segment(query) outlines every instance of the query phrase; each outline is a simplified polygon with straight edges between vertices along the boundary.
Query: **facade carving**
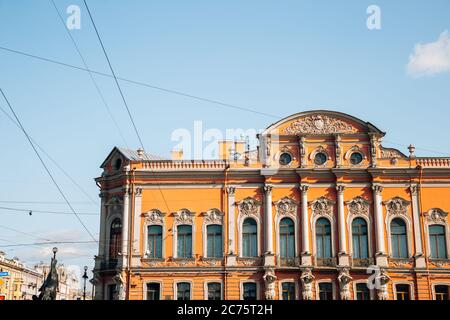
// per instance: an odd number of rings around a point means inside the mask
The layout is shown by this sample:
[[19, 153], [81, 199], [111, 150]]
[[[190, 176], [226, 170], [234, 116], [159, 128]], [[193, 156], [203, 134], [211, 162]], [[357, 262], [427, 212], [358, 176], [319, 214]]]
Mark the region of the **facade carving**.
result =
[[244, 216], [250, 216], [248, 215], [259, 216], [260, 214], [261, 202], [258, 201], [250, 197], [245, 198], [245, 199], [238, 203], [239, 213]]
[[326, 134], [349, 133], [355, 133], [357, 130], [353, 125], [345, 121], [346, 120], [339, 119], [325, 115], [316, 115], [314, 116], [309, 116], [298, 120], [289, 125], [284, 131], [285, 134], [295, 135], [306, 134]]
[[217, 209], [211, 209], [204, 213], [204, 218], [205, 224], [222, 224], [223, 220], [223, 213], [221, 212]]
[[333, 218], [334, 205], [336, 202], [329, 199], [325, 197], [320, 197], [310, 203], [312, 209], [313, 215], [314, 216], [326, 216], [330, 218]]
[[275, 287], [275, 283], [277, 279], [277, 278], [273, 269], [271, 268], [270, 268], [266, 270], [264, 275], [263, 278], [265, 282], [265, 296], [266, 300], [274, 300], [276, 295]]
[[353, 279], [350, 275], [349, 269], [347, 268], [343, 268], [339, 273], [338, 278], [340, 290], [340, 296], [341, 300], [350, 300], [351, 298], [350, 288], [350, 284]]
[[297, 213], [298, 203], [292, 199], [288, 197], [285, 197], [275, 202], [275, 206], [277, 215], [282, 216], [287, 216], [295, 218]]
[[436, 208], [431, 208], [425, 215], [426, 219], [431, 223], [443, 223], [445, 224], [447, 220], [448, 212], [444, 212], [442, 209]]
[[303, 290], [302, 292], [303, 300], [313, 300], [313, 282], [315, 278], [310, 268], [305, 268], [301, 274], [300, 279], [302, 283]]
[[351, 217], [352, 216], [364, 216], [369, 217], [369, 213], [370, 207], [371, 202], [360, 196], [358, 196], [346, 203], [348, 207], [348, 211]]
[[395, 197], [384, 203], [387, 209], [388, 214], [392, 216], [405, 216], [407, 215], [408, 207], [411, 202], [404, 199], [400, 197]]

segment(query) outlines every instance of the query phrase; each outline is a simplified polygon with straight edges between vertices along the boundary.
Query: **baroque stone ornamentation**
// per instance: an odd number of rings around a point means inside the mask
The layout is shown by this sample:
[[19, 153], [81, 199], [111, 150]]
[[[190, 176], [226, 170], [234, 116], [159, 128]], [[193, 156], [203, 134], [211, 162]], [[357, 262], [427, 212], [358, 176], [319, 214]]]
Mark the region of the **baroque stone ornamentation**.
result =
[[237, 189], [233, 186], [228, 186], [227, 188], [227, 192], [229, 196], [234, 196], [235, 194], [235, 189]]
[[285, 134], [295, 135], [304, 134], [326, 134], [349, 133], [355, 133], [357, 130], [353, 125], [343, 120], [332, 117], [325, 115], [311, 115], [298, 120], [289, 125], [284, 131]]
[[326, 216], [332, 218], [333, 214], [333, 207], [335, 203], [335, 202], [323, 196], [311, 202], [310, 203], [312, 209], [313, 215]]
[[446, 221], [446, 217], [448, 216], [448, 212], [444, 212], [442, 209], [438, 208], [433, 208], [424, 214], [428, 222], [433, 223], [445, 223]]
[[386, 270], [382, 268], [381, 268], [378, 276], [376, 276], [375, 280], [376, 284], [376, 287], [378, 287], [377, 294], [378, 296], [378, 300], [388, 300], [389, 296], [388, 291], [388, 284], [391, 279], [387, 274]]
[[381, 158], [385, 159], [400, 158], [405, 158], [405, 156], [398, 150], [391, 148], [386, 148], [382, 147], [381, 150]]
[[275, 288], [275, 282], [277, 279], [273, 268], [267, 268], [263, 277], [263, 278], [265, 282], [265, 296], [266, 300], [274, 300], [276, 295]]
[[386, 205], [387, 211], [389, 215], [398, 216], [406, 215], [407, 214], [407, 210], [410, 203], [410, 201], [408, 201], [400, 197], [395, 197], [383, 203]]
[[313, 298], [313, 282], [315, 277], [314, 277], [310, 268], [305, 268], [302, 273], [300, 277], [302, 284], [303, 289], [302, 294], [303, 300], [312, 300]]
[[178, 211], [174, 213], [173, 213], [175, 220], [175, 224], [192, 224], [195, 216], [195, 213], [192, 212], [187, 209], [182, 209]]
[[275, 202], [275, 206], [277, 214], [281, 216], [288, 216], [295, 217], [297, 212], [298, 204], [297, 202], [292, 199], [288, 197], [285, 197]]
[[163, 223], [165, 214], [160, 211], [156, 209], [153, 209], [143, 214], [146, 219], [146, 221], [150, 223], [151, 224]]
[[260, 212], [261, 204], [260, 202], [250, 197], [245, 198], [245, 199], [238, 203], [238, 208], [241, 215], [250, 215], [259, 216]]
[[348, 268], [344, 268], [339, 272], [338, 279], [340, 287], [340, 294], [341, 300], [349, 300], [351, 299], [350, 292], [350, 284], [353, 279], [350, 275], [349, 270]]
[[347, 202], [346, 203], [348, 207], [349, 214], [353, 216], [361, 216], [361, 215], [365, 216], [369, 216], [369, 214], [370, 202], [364, 198], [360, 196], [358, 196], [353, 199]]
[[205, 223], [210, 224], [222, 224], [223, 220], [223, 213], [221, 212], [217, 209], [211, 209], [204, 213], [203, 215]]

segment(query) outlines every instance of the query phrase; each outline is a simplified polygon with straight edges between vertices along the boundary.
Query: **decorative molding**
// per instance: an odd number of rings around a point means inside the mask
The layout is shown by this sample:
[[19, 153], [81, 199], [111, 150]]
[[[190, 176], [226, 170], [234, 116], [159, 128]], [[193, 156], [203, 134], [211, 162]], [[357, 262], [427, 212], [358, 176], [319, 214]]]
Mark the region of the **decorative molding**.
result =
[[381, 195], [382, 192], [384, 188], [382, 185], [377, 184], [373, 184], [371, 187], [371, 189], [376, 193], [374, 194]]
[[263, 277], [264, 282], [265, 280], [265, 296], [266, 300], [274, 300], [276, 295], [275, 288], [275, 282], [277, 279], [273, 268], [267, 268]]
[[309, 203], [312, 209], [313, 216], [326, 216], [332, 219], [333, 217], [333, 209], [335, 202], [323, 196]]
[[312, 288], [313, 286], [313, 282], [315, 278], [310, 268], [305, 268], [302, 273], [300, 277], [301, 283], [302, 281], [303, 289], [302, 294], [303, 300], [313, 300], [313, 292]]
[[406, 158], [406, 156], [398, 150], [393, 148], [386, 148], [381, 146], [381, 158], [384, 159], [391, 159]]
[[237, 203], [240, 215], [249, 216], [251, 215], [259, 217], [260, 213], [261, 203], [253, 198], [249, 197], [248, 197]]
[[350, 275], [349, 268], [342, 268], [340, 272], [339, 271], [338, 279], [340, 287], [340, 294], [341, 300], [349, 300], [351, 299], [350, 288], [350, 284], [353, 279]]
[[280, 216], [289, 216], [293, 218], [295, 218], [297, 213], [298, 205], [298, 203], [292, 199], [288, 197], [285, 197], [281, 199], [275, 202], [274, 202], [276, 210], [276, 214]]
[[223, 222], [223, 217], [224, 215], [220, 210], [216, 209], [211, 209], [204, 213], [203, 212], [204, 222], [206, 224], [220, 224], [220, 226]]
[[358, 196], [347, 202], [346, 203], [348, 207], [348, 211], [351, 216], [363, 216], [370, 217], [369, 213], [370, 207], [371, 202], [360, 196]]
[[388, 215], [393, 216], [406, 216], [408, 207], [409, 206], [411, 202], [404, 199], [400, 197], [396, 197], [384, 202], [385, 206], [386, 206]]
[[299, 190], [303, 193], [307, 193], [309, 189], [309, 186], [304, 184], [302, 184], [299, 186]]
[[163, 213], [157, 209], [153, 209], [143, 214], [147, 223], [150, 224], [163, 224], [164, 222], [165, 213]]
[[231, 197], [235, 195], [235, 193], [236, 187], [232, 186], [228, 186], [226, 189], [229, 197], [230, 195]]
[[311, 115], [313, 116], [308, 116], [291, 123], [288, 127], [284, 129], [284, 133], [292, 135], [307, 134], [326, 134], [349, 133], [355, 133], [357, 130], [353, 125], [343, 120], [332, 117], [325, 115]]
[[273, 189], [273, 185], [269, 184], [267, 184], [263, 186], [263, 190], [266, 195], [272, 194], [271, 193]]
[[174, 222], [175, 225], [182, 224], [193, 224], [194, 222], [195, 213], [192, 212], [187, 209], [182, 209], [178, 211], [173, 213], [174, 219], [175, 217]]
[[424, 215], [428, 223], [446, 223], [446, 219], [448, 215], [448, 212], [444, 212], [442, 209], [438, 208], [433, 208], [424, 214]]
[[341, 184], [337, 184], [339, 185], [335, 185], [337, 186], [335, 187], [338, 194], [342, 194], [344, 192], [345, 188], [345, 186]]

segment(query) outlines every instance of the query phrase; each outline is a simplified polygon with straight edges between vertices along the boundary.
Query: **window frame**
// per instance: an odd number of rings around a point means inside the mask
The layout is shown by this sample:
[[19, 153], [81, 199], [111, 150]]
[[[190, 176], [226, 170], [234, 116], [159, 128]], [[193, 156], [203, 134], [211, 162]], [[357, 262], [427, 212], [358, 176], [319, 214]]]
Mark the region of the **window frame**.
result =
[[[213, 259], [222, 259], [224, 258], [225, 250], [225, 246], [224, 248], [225, 242], [225, 236], [224, 227], [223, 223], [213, 222], [205, 222], [203, 225], [203, 257]], [[216, 225], [221, 227], [221, 237], [222, 245], [221, 247], [222, 255], [218, 257], [210, 257], [208, 254], [208, 228], [209, 226], [213, 226]]]
[[211, 284], [217, 283], [220, 284], [221, 291], [221, 295], [220, 300], [224, 300], [224, 288], [222, 279], [208, 279], [208, 280], [204, 282], [204, 300], [208, 300], [208, 296], [209, 292], [208, 289], [208, 285]]
[[[409, 287], [409, 295], [410, 299], [409, 300], [405, 300], [403, 301], [408, 301], [415, 300], [414, 291], [414, 283], [410, 281], [401, 281], [397, 282], [394, 282], [392, 283], [393, 295], [394, 300], [398, 300], [397, 297], [397, 285], [408, 285]], [[400, 299], [399, 301], [401, 301]]]
[[148, 296], [146, 295], [148, 294], [147, 287], [148, 284], [159, 284], [160, 289], [159, 290], [159, 300], [162, 300], [163, 293], [162, 295], [163, 287], [163, 281], [161, 280], [149, 280], [143, 282], [143, 300], [147, 300]]
[[[185, 259], [193, 259], [195, 255], [194, 252], [194, 226], [195, 225], [191, 224], [180, 223], [175, 226], [176, 239], [175, 237], [174, 241], [176, 257], [174, 258]], [[178, 228], [183, 226], [187, 226], [190, 227], [191, 233], [190, 231], [191, 245], [191, 252], [190, 256], [184, 256], [180, 257], [179, 252], [178, 242], [179, 240], [178, 234], [179, 232]]]
[[260, 300], [260, 285], [258, 280], [250, 279], [246, 279], [248, 280], [241, 280], [240, 283], [240, 300], [244, 300], [244, 284], [249, 283], [255, 283], [256, 285], [256, 300]]
[[[437, 282], [432, 284], [432, 299], [438, 301], [450, 301], [450, 283]], [[448, 291], [447, 296], [448, 294], [448, 299], [446, 300], [437, 300], [436, 297], [436, 286], [446, 286]]]
[[292, 278], [287, 278], [289, 279], [284, 279], [279, 281], [278, 289], [279, 293], [279, 300], [283, 300], [283, 292], [282, 285], [285, 283], [293, 283], [295, 292], [294, 293], [294, 300], [299, 300], [300, 294], [299, 282]]
[[315, 295], [316, 300], [321, 300], [320, 297], [319, 285], [322, 283], [330, 283], [332, 286], [332, 300], [337, 300], [336, 285], [334, 280], [332, 279], [320, 279], [322, 280], [317, 280], [315, 284], [316, 290], [316, 297]]
[[[351, 219], [349, 228], [351, 231], [349, 234], [351, 238], [349, 239], [349, 243], [351, 243], [349, 252], [352, 259], [370, 259], [371, 257], [371, 245], [370, 232], [371, 234], [370, 224], [366, 216], [355, 216]], [[355, 250], [355, 246], [353, 238], [353, 225], [356, 219], [357, 221], [358, 219], [362, 219], [365, 223], [367, 231], [366, 233], [367, 241], [367, 257], [363, 258], [360, 257], [356, 258], [354, 256]]]
[[[401, 216], [391, 216], [386, 220], [387, 226], [387, 237], [389, 249], [389, 257], [393, 259], [411, 259], [412, 257], [412, 242], [413, 237], [411, 223], [410, 218], [403, 215]], [[406, 247], [407, 251], [406, 254], [406, 258], [398, 257], [394, 257], [392, 247], [393, 249], [392, 243], [391, 224], [394, 219], [401, 219], [405, 223], [406, 233]]]
[[[359, 284], [363, 284], [368, 285], [368, 281], [366, 280], [354, 280], [352, 286], [353, 284], [353, 300], [357, 300], [357, 285]], [[369, 300], [375, 300], [375, 293], [374, 289], [372, 289], [368, 288], [369, 292]]]
[[[277, 216], [276, 227], [276, 242], [277, 248], [276, 248], [278, 255], [281, 258], [294, 259], [299, 256], [298, 255], [298, 247], [297, 224], [296, 219], [289, 215], [290, 216], [286, 215], [278, 217]], [[292, 221], [293, 225], [293, 242], [294, 246], [293, 251], [294, 254], [293, 257], [282, 257], [281, 254], [281, 223], [283, 219], [288, 219]]]
[[[247, 258], [251, 259], [253, 258], [257, 258], [261, 256], [261, 224], [259, 218], [253, 215], [248, 215], [241, 218], [240, 217], [239, 226], [239, 233], [238, 237], [239, 241], [239, 257], [242, 258]], [[257, 255], [255, 256], [244, 256], [243, 253], [243, 246], [244, 242], [243, 235], [243, 226], [246, 219], [252, 219], [256, 222], [257, 236], [256, 234], [257, 251]]]
[[[450, 227], [446, 220], [445, 222], [439, 221], [429, 221], [428, 218], [425, 222], [425, 230], [426, 245], [428, 256], [428, 257], [431, 261], [442, 260], [450, 260]], [[440, 225], [444, 227], [445, 232], [446, 254], [447, 258], [442, 259], [436, 258], [432, 258], [431, 255], [431, 247], [430, 238], [429, 227], [435, 225]]]
[[[152, 224], [147, 224], [144, 226], [145, 230], [145, 237], [144, 246], [145, 250], [144, 253], [144, 257], [148, 259], [164, 259], [165, 257], [165, 252], [164, 237], [165, 231], [164, 224], [160, 223], [154, 223]], [[161, 227], [161, 257], [150, 257], [148, 254], [149, 250], [148, 245], [149, 247], [149, 228], [154, 227], [154, 226]]]
[[174, 281], [173, 285], [174, 295], [174, 300], [178, 300], [178, 284], [181, 283], [187, 283], [191, 286], [189, 286], [190, 292], [190, 296], [189, 300], [193, 300], [194, 282], [191, 280], [185, 279], [182, 279]]
[[[315, 259], [333, 259], [335, 256], [335, 252], [334, 227], [333, 219], [331, 217], [319, 216], [318, 216], [313, 219], [313, 225], [312, 223], [313, 231], [312, 229], [313, 241], [313, 250]], [[321, 219], [325, 219], [328, 220], [330, 227], [330, 237], [331, 253], [330, 257], [318, 257], [317, 238], [316, 231], [317, 233], [317, 221]]]

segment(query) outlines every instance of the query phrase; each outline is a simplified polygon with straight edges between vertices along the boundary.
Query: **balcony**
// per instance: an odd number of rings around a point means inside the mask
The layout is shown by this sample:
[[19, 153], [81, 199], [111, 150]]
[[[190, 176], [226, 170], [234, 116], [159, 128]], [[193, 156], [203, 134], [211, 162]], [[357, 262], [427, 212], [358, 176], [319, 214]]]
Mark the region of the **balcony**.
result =
[[277, 266], [280, 267], [297, 267], [300, 265], [299, 258], [297, 257], [282, 257], [279, 255], [277, 255]]
[[337, 263], [337, 262], [336, 258], [317, 258], [316, 256], [315, 261], [316, 268], [317, 267], [336, 267]]
[[110, 259], [107, 261], [101, 262], [100, 267], [100, 269], [104, 271], [109, 270], [115, 270], [118, 265], [118, 259]]

